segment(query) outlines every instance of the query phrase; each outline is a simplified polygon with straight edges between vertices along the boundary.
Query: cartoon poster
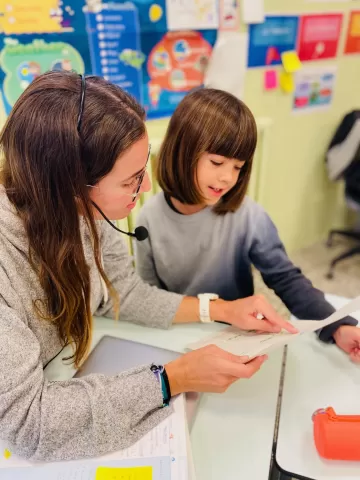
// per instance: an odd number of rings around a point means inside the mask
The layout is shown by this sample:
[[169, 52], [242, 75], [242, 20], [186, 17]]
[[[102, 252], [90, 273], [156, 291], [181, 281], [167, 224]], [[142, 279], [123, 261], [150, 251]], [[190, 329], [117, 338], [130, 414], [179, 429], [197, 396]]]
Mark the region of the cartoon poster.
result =
[[4, 33], [0, 35], [0, 73], [2, 104], [5, 114], [8, 114], [18, 97], [37, 76], [49, 70], [56, 69], [75, 70], [81, 73], [91, 73], [91, 64], [85, 26], [85, 20], [82, 9], [82, 2], [75, 2], [55, 0], [30, 0], [25, 3], [21, 0], [0, 0], [0, 24]]
[[109, 3], [100, 5], [95, 10], [88, 6], [84, 10], [86, 20], [91, 56], [92, 70], [95, 75], [99, 75], [125, 89], [138, 100], [142, 101], [141, 88], [141, 71], [145, 58], [141, 50], [140, 28], [137, 9], [132, 3], [118, 4]]
[[1, 85], [0, 120], [9, 113], [16, 100], [34, 78], [50, 69], [66, 69], [88, 74], [100, 75], [128, 91], [143, 104], [150, 118], [170, 115], [187, 92], [203, 84], [204, 75], [216, 37], [217, 31], [210, 26], [208, 30], [186, 30], [179, 32], [168, 32], [168, 20], [166, 16], [166, 0], [138, 0], [116, 2], [109, 0], [7, 0], [0, 0], [0, 36], [0, 79]]
[[182, 98], [191, 90], [203, 84], [204, 76], [216, 38], [216, 30], [188, 30], [173, 32], [168, 32], [165, 0], [158, 0], [156, 4], [151, 0], [134, 0], [132, 4], [107, 2], [89, 6], [86, 12], [92, 61], [95, 73], [102, 75], [131, 93], [144, 105], [149, 119], [171, 115]]
[[21, 0], [0, 0], [0, 24], [1, 30], [4, 34], [8, 35], [30, 33], [53, 33], [62, 31], [60, 7], [58, 0], [28, 0], [25, 2]]
[[216, 39], [216, 31], [189, 31], [185, 32], [168, 32], [164, 34], [147, 34], [147, 42], [143, 42], [143, 51], [147, 57], [147, 61], [143, 69], [143, 101], [148, 113], [148, 117], [152, 118], [171, 114], [182, 99], [189, 91], [202, 85], [204, 81], [204, 75], [209, 62], [213, 46]]
[[296, 73], [295, 78], [296, 87], [295, 89], [293, 105], [293, 112], [298, 113], [303, 112], [310, 113], [317, 110], [323, 110], [330, 107], [333, 99], [336, 80], [336, 74], [337, 70], [335, 66], [326, 66], [328, 67], [309, 68], [305, 68]]
[[350, 18], [349, 23], [346, 40], [345, 48], [344, 52], [345, 54], [360, 53], [360, 10], [356, 11], [352, 11], [350, 14]]
[[270, 65], [276, 65], [281, 64], [281, 52], [297, 49], [296, 48], [299, 20], [299, 16], [267, 16], [264, 23], [249, 25], [249, 41], [248, 64], [248, 68], [257, 67], [262, 67]]
[[301, 21], [299, 37], [298, 53], [301, 61], [307, 61], [333, 58], [337, 56], [338, 47], [341, 31], [343, 18], [343, 14], [323, 14], [319, 15], [306, 15], [302, 16]]

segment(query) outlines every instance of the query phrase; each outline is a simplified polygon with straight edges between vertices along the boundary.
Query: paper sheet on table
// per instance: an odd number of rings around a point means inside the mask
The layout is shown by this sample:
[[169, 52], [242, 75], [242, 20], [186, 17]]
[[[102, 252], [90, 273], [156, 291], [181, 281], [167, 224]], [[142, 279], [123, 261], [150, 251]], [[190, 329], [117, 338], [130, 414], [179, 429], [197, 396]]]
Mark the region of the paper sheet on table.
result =
[[208, 67], [205, 74], [204, 85], [207, 87], [220, 89], [230, 93], [240, 99], [244, 97], [244, 91], [247, 63], [248, 37], [248, 33], [232, 32], [225, 32], [218, 33], [218, 38], [214, 46]]
[[276, 334], [258, 334], [254, 332], [243, 331], [233, 327], [228, 328], [216, 334], [194, 343], [187, 346], [188, 349], [195, 350], [213, 344], [224, 350], [236, 355], [243, 356], [248, 356], [250, 359], [269, 352], [277, 348], [285, 345], [295, 340], [300, 335], [321, 329], [355, 312], [360, 310], [360, 297], [358, 297], [335, 312], [326, 319], [321, 321], [307, 320], [296, 320], [291, 323], [300, 331], [296, 334], [291, 334], [284, 331]]
[[[189, 476], [188, 469], [188, 453], [186, 412], [184, 394], [172, 399], [173, 413], [136, 443], [129, 448], [100, 457], [90, 459], [86, 461], [39, 463], [31, 462], [21, 458], [14, 454], [8, 455], [8, 446], [0, 440], [0, 480], [59, 480], [94, 480], [98, 467], [105, 467], [111, 468], [148, 466], [152, 467], [152, 480], [162, 480], [171, 478], [171, 480], [188, 480]], [[141, 471], [133, 471], [137, 476], [137, 480], [143, 480], [140, 475]]]

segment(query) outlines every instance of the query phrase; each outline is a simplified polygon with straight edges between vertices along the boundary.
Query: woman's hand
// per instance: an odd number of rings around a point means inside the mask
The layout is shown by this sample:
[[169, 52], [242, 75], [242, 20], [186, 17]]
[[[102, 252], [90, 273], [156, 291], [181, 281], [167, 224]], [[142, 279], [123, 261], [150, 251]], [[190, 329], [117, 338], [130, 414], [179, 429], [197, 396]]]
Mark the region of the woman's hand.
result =
[[210, 302], [210, 312], [211, 318], [217, 320], [225, 322], [235, 326], [243, 330], [255, 330], [261, 332], [268, 332], [277, 333], [284, 329], [290, 333], [299, 333], [295, 327], [280, 316], [261, 294], [233, 301], [229, 301], [219, 300]]
[[230, 385], [241, 378], [248, 379], [252, 377], [260, 368], [268, 356], [258, 357], [250, 361], [248, 357], [239, 357], [222, 350], [214, 345], [210, 345], [203, 348], [187, 353], [175, 360], [165, 365], [166, 372], [168, 376], [170, 386], [171, 394], [175, 395], [186, 392], [202, 392], [221, 393], [226, 391]]

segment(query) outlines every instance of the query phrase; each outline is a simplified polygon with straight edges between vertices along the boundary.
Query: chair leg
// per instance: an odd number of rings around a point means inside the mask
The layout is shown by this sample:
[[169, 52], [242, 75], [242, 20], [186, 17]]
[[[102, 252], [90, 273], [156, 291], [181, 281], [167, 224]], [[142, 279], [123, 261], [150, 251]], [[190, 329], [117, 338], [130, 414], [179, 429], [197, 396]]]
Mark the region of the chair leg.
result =
[[327, 243], [327, 247], [331, 247], [333, 243], [333, 236], [336, 235], [340, 235], [357, 240], [360, 240], [360, 232], [357, 232], [353, 230], [333, 230], [329, 232]]
[[346, 252], [334, 259], [331, 263], [330, 269], [327, 275], [327, 279], [332, 279], [334, 276], [334, 269], [337, 264], [338, 263], [343, 260], [347, 258], [349, 258], [357, 254], [360, 254], [360, 246], [357, 246]]

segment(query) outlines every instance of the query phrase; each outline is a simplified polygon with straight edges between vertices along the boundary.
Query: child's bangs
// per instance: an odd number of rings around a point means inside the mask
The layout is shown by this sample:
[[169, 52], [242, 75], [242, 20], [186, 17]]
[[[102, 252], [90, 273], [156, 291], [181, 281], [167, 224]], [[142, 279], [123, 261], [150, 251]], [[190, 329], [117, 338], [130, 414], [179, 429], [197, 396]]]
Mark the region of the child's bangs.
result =
[[216, 134], [210, 142], [209, 141], [208, 153], [216, 154], [225, 157], [247, 162], [253, 158], [256, 147], [257, 139], [257, 132], [252, 128], [247, 129], [242, 126], [238, 128], [225, 122], [222, 126], [218, 126]]

